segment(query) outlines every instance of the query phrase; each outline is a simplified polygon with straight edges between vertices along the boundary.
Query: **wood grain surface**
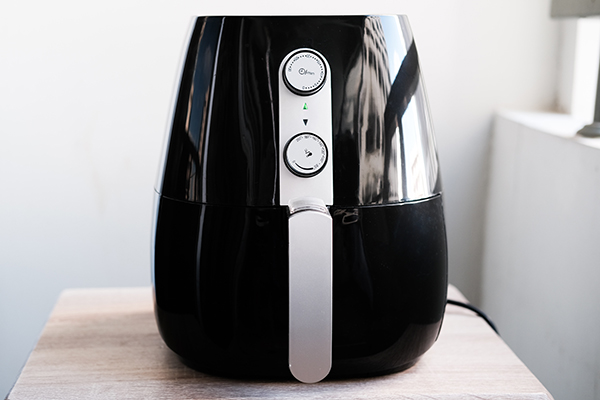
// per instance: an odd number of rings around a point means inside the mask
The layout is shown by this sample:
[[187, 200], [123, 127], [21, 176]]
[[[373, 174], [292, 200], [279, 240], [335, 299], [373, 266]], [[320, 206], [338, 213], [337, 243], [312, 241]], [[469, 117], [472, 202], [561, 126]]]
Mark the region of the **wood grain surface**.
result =
[[[328, 380], [315, 384], [303, 384], [292, 381], [233, 380], [201, 373], [184, 366], [160, 339], [154, 318], [151, 288], [108, 288], [104, 289], [70, 289], [62, 293], [37, 345], [7, 399], [12, 400], [49, 399], [320, 399], [552, 399], [551, 395], [499, 337], [482, 320], [470, 311], [454, 306], [447, 306], [442, 332], [437, 342], [412, 368], [399, 373], [367, 379]], [[450, 285], [449, 298], [465, 300], [458, 290]]]

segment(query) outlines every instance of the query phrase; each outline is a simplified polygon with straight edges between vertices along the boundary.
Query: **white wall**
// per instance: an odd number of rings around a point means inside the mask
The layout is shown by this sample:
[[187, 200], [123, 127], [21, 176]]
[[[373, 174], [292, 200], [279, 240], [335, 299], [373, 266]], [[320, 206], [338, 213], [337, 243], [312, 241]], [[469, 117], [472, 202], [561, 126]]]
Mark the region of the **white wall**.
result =
[[450, 279], [472, 302], [479, 304], [481, 251], [483, 243], [483, 225], [488, 174], [489, 138], [493, 113], [496, 109], [507, 107], [524, 110], [551, 110], [554, 106], [557, 70], [558, 23], [549, 19], [549, 1], [441, 1], [437, 2], [425, 2], [423, 12], [412, 18], [417, 42], [419, 48], [435, 125], [444, 185], [449, 247]]
[[227, 1], [108, 0], [100, 2], [26, 0], [0, 3], [0, 244], [0, 397], [9, 390], [34, 343], [61, 289], [68, 287], [149, 285], [149, 252], [152, 206], [152, 189], [178, 65], [190, 16], [207, 14], [338, 13], [408, 14], [413, 26], [432, 109], [444, 181], [450, 256], [450, 280], [475, 302], [479, 299], [480, 270], [489, 132], [494, 109], [500, 105], [530, 110], [552, 108], [555, 85], [557, 25], [549, 20], [549, 0], [474, 0], [418, 1], [400, 0], [338, 3], [313, 0], [287, 3]]
[[[503, 338], [557, 399], [600, 399], [600, 277], [600, 139], [587, 140], [561, 136], [572, 135], [583, 125], [566, 116], [513, 113], [502, 113], [496, 121], [492, 149], [483, 277], [483, 306], [497, 324]], [[594, 147], [582, 143], [591, 143]]]

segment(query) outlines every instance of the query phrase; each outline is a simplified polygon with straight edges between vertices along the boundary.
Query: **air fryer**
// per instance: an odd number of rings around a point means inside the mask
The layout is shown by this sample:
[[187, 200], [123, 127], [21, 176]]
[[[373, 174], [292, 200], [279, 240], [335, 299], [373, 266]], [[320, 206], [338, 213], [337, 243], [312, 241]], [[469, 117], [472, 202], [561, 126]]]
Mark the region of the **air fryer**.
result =
[[163, 341], [189, 366], [211, 374], [247, 378], [294, 378], [303, 382], [316, 382], [328, 377], [372, 376], [400, 371], [413, 365], [435, 342], [441, 327], [447, 291], [447, 252], [439, 168], [427, 102], [413, 38], [406, 16], [375, 16], [233, 17], [198, 17], [193, 27], [179, 84], [159, 182], [156, 187], [156, 219], [153, 252], [153, 278], [156, 318]]

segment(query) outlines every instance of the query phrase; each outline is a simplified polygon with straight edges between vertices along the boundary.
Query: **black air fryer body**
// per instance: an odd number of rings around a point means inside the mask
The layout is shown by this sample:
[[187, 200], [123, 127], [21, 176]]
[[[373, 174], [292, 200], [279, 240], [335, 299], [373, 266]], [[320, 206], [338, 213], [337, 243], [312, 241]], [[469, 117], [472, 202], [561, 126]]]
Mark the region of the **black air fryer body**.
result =
[[[292, 336], [312, 336], [301, 330], [306, 321], [325, 333], [320, 345], [330, 349], [330, 375], [337, 377], [376, 375], [409, 368], [435, 341], [440, 329], [446, 300], [447, 276], [446, 238], [437, 157], [414, 43], [405, 17], [327, 17], [198, 17], [192, 33], [175, 108], [161, 182], [157, 185], [157, 215], [154, 252], [155, 311], [160, 332], [167, 345], [191, 367], [210, 373], [243, 377], [291, 377], [291, 359], [305, 352], [305, 344], [292, 344]], [[312, 163], [302, 164], [292, 153], [294, 145]], [[295, 236], [293, 225], [296, 220], [309, 231]], [[323, 253], [322, 261], [313, 261], [312, 255]], [[306, 286], [296, 286], [294, 279], [305, 280]], [[295, 318], [301, 333], [292, 333]], [[312, 184], [321, 178], [321, 186], [313, 191]], [[328, 374], [327, 365], [318, 378], [314, 382]]]

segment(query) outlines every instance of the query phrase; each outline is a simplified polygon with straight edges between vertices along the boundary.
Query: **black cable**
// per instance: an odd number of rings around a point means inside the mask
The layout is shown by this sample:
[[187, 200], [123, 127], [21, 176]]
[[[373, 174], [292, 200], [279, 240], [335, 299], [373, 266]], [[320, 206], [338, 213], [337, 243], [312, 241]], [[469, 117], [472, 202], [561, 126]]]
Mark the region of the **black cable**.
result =
[[470, 304], [454, 300], [448, 299], [447, 304], [463, 307], [468, 309], [474, 312], [479, 316], [484, 319], [493, 330], [499, 335], [499, 333], [495, 325], [487, 315], [481, 310], [474, 306]]

